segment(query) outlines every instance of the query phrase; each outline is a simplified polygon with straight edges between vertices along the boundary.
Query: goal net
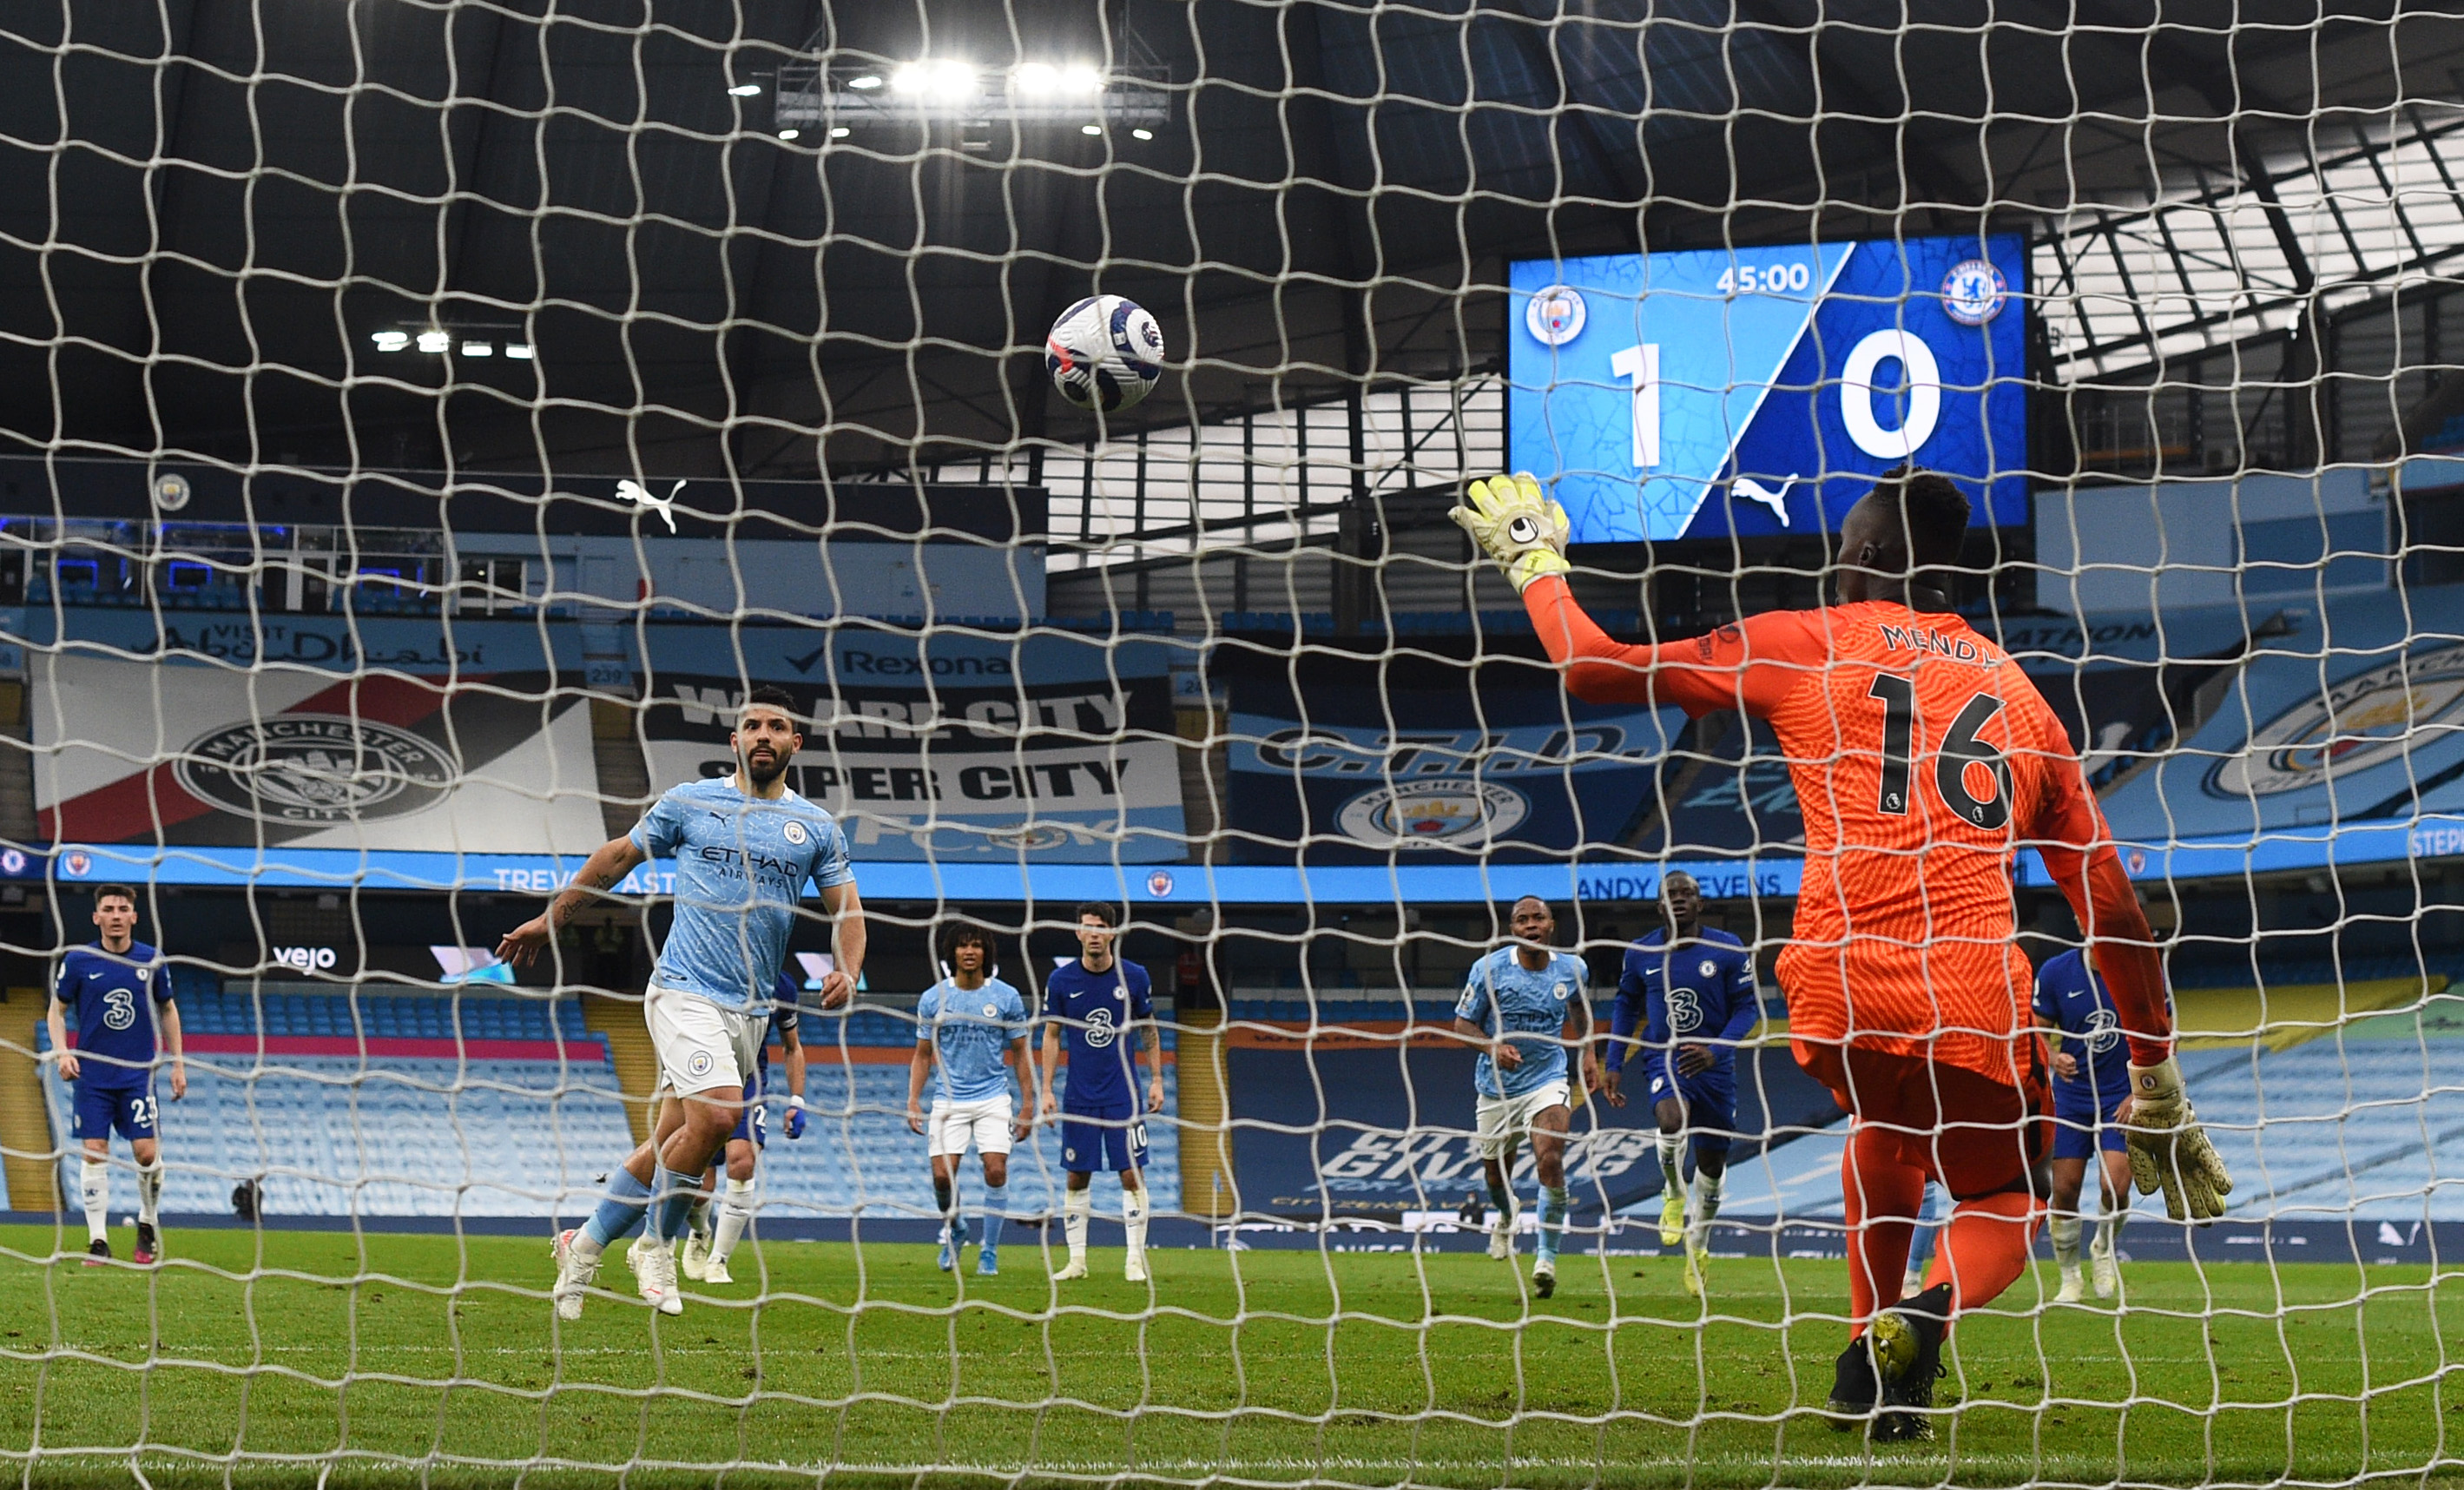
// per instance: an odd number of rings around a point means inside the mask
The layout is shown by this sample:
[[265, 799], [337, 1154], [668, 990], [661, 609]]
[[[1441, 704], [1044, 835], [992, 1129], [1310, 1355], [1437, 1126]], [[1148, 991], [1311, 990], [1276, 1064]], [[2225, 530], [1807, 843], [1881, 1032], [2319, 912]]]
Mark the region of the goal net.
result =
[[[30, 1482], [993, 1480], [1020, 1483], [2334, 1483], [2449, 1473], [2446, 1260], [2464, 1241], [2441, 1152], [2464, 1128], [2453, 980], [2464, 975], [2464, 387], [2445, 331], [2464, 233], [2464, 25], [2402, 8], [1631, 6], [274, 4], [21, 7], [1, 20], [0, 236], [0, 1456]], [[1823, 928], [1848, 781], [1920, 824], [2012, 805], [2008, 727], [1924, 718], [1889, 688], [2005, 658], [2057, 722], [2159, 942], [2189, 1099], [2234, 1183], [2212, 1227], [2113, 1187], [2124, 1021], [2023, 818], [1981, 920], [1931, 920], [1917, 869], [1977, 842], [1907, 839], [1900, 922]], [[1868, 702], [1885, 735], [1826, 755], [1753, 698], [1692, 711], [1638, 681], [1571, 692], [1514, 588], [1449, 515], [1474, 479], [1528, 471], [1567, 515], [1572, 597], [1613, 640], [1751, 664], [1751, 616], [1822, 606], [1905, 569], [1842, 525], [1903, 469], [1950, 477], [1969, 518]], [[1854, 1101], [1920, 1158], [1841, 1184], [1855, 1144], [1791, 948], [1943, 950], [1982, 927], [2017, 949], [2008, 993], [1919, 978], [1915, 1064]], [[773, 689], [801, 731], [782, 779], [844, 835], [866, 936], [802, 880], [781, 953], [693, 887], [813, 866], [638, 823], [674, 787], [758, 818], [730, 732]], [[726, 1063], [645, 1007], [695, 933], [771, 1008], [744, 1122], [689, 1222], [637, 1203], [650, 1163], [692, 1159], [661, 1087]], [[1054, 384], [1045, 328], [1099, 293], [1153, 313], [1166, 366], [1143, 403], [1089, 413]], [[1935, 1028], [2017, 1060], [2047, 1124], [1927, 1057]], [[1913, 1365], [1842, 1348], [1905, 1290]], [[1942, 1122], [2011, 1162], [1947, 1196]], [[615, 1216], [594, 1283], [559, 1301], [560, 1258]], [[504, 940], [570, 889], [569, 914], [520, 967]], [[640, 845], [599, 888], [583, 866], [615, 839]]]

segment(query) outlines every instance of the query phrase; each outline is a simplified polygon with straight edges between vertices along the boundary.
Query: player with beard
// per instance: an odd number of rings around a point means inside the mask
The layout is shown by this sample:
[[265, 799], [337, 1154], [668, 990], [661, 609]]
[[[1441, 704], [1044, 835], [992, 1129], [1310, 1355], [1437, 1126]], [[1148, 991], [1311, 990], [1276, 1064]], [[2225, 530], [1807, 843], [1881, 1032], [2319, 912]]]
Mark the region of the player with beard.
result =
[[802, 744], [791, 695], [775, 687], [752, 690], [730, 735], [737, 769], [728, 777], [686, 783], [667, 791], [630, 834], [601, 846], [543, 913], [504, 936], [497, 954], [517, 967], [533, 959], [575, 910], [653, 858], [673, 859], [675, 917], [645, 994], [645, 1016], [671, 1098], [664, 1105], [656, 1133], [610, 1177], [609, 1190], [584, 1226], [560, 1234], [553, 1248], [558, 1270], [553, 1295], [560, 1317], [577, 1320], [606, 1246], [650, 1221], [650, 1240], [634, 1255], [638, 1292], [661, 1314], [681, 1314], [674, 1244], [700, 1192], [701, 1178], [742, 1118], [746, 1077], [755, 1072], [770, 1012], [768, 1000], [807, 883], [834, 922], [836, 964], [820, 990], [825, 1010], [847, 1003], [866, 957], [866, 929], [844, 837], [832, 815], [785, 787], [784, 772]]

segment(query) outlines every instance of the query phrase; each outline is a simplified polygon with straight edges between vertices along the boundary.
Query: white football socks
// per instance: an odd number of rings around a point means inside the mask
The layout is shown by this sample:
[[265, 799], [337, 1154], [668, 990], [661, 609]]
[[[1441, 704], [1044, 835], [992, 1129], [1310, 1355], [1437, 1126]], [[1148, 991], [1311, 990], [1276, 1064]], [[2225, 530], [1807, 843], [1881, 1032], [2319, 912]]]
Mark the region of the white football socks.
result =
[[758, 1177], [741, 1181], [728, 1177], [717, 1202], [709, 1257], [712, 1263], [724, 1264], [740, 1239], [754, 1213]]
[[1683, 1133], [1661, 1131], [1657, 1136], [1657, 1147], [1664, 1182], [1664, 1194], [1673, 1194], [1683, 1193]]
[[2082, 1223], [2080, 1217], [2075, 1214], [2057, 1214], [2051, 1218], [2049, 1226], [2057, 1265], [2065, 1275], [2079, 1270]]
[[1065, 1192], [1064, 1211], [1065, 1232], [1069, 1261], [1073, 1263], [1083, 1263], [1087, 1252], [1089, 1226], [1091, 1210], [1091, 1188]]
[[140, 1220], [148, 1225], [157, 1225], [159, 1217], [159, 1204], [165, 1178], [164, 1167], [159, 1157], [152, 1165], [140, 1165], [138, 1172]]
[[107, 1241], [108, 1225], [109, 1172], [107, 1161], [89, 1158], [82, 1162], [80, 1176], [81, 1200], [89, 1230], [90, 1241]]
[[2092, 1256], [2102, 1259], [2111, 1259], [2115, 1254], [2119, 1232], [2129, 1214], [2127, 1208], [2107, 1210], [2100, 1218], [2092, 1245]]
[[1144, 1190], [1125, 1190], [1123, 1194], [1123, 1215], [1127, 1238], [1127, 1259], [1133, 1262], [1143, 1262], [1148, 1232], [1148, 1199]]
[[1716, 1175], [1698, 1169], [1693, 1185], [1691, 1213], [1687, 1227], [1687, 1244], [1692, 1250], [1701, 1251], [1706, 1247], [1709, 1226], [1719, 1214], [1722, 1199], [1724, 1175]]

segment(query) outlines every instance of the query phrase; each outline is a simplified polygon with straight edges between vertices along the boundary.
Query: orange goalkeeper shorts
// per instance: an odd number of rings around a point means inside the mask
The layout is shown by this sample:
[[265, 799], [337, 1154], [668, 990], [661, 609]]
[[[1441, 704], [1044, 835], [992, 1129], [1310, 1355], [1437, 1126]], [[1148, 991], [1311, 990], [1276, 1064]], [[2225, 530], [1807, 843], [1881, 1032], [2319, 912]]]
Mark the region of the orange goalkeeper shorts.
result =
[[2038, 1062], [2023, 1061], [2017, 1067], [2038, 1077], [2029, 1091], [1965, 1068], [1886, 1050], [1794, 1041], [1792, 1047], [1799, 1066], [1832, 1092], [1836, 1101], [1860, 1123], [1884, 1126], [1900, 1133], [1904, 1159], [1945, 1186], [1956, 1200], [2022, 1188], [2049, 1150], [2051, 1127], [2045, 1116], [2049, 1107]]

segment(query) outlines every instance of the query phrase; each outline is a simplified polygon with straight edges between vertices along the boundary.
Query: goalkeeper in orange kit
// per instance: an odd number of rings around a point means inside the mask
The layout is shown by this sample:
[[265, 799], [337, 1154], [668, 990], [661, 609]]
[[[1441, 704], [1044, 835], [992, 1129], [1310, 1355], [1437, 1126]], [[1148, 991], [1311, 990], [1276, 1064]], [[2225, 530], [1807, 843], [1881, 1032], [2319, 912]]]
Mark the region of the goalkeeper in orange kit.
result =
[[[1953, 613], [1938, 575], [1957, 561], [1970, 508], [1947, 478], [1920, 473], [1880, 482], [1842, 520], [1838, 605], [1753, 616], [1702, 637], [1652, 646], [1611, 642], [1573, 601], [1566, 581], [1568, 519], [1529, 474], [1474, 482], [1453, 515], [1517, 586], [1540, 638], [1578, 698], [1681, 706], [1693, 715], [1733, 708], [1769, 721], [1783, 749], [1806, 823], [1806, 861], [1792, 941], [1777, 962], [1796, 1061], [1853, 1115], [1842, 1176], [1850, 1257], [1852, 1340], [1839, 1358], [1830, 1406], [1839, 1426], [1870, 1419], [1877, 1439], [1929, 1437], [1932, 1385], [1950, 1321], [1997, 1296], [2026, 1270], [2046, 1191], [2038, 1175], [2049, 1139], [2046, 1075], [2030, 1008], [2033, 971], [2018, 948], [2009, 866], [2019, 847], [2034, 846], [2078, 916], [2129, 1038], [2131, 1099], [2123, 1115], [2138, 1189], [2162, 1192], [2175, 1220], [2211, 1220], [2232, 1182], [2193, 1115], [2170, 1046], [2170, 1020], [2157, 946], [2062, 726], [2014, 662]], [[1939, 1180], [1957, 1202], [1921, 1293], [1897, 1301], [1926, 1180]]]

